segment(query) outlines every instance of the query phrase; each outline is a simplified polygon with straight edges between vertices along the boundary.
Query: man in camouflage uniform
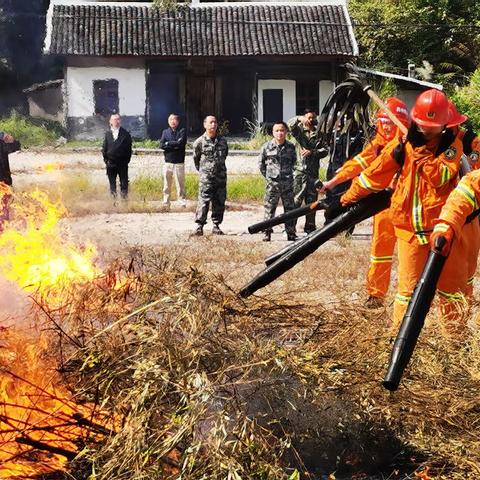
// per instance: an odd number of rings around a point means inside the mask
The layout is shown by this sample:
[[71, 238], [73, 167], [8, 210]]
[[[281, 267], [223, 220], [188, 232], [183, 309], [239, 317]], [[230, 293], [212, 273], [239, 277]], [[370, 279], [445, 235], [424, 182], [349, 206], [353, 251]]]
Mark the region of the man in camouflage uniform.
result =
[[[293, 171], [296, 159], [296, 155], [295, 146], [290, 142], [286, 140], [288, 129], [286, 122], [276, 122], [273, 126], [273, 139], [266, 143], [262, 146], [259, 161], [260, 172], [265, 178], [267, 182], [264, 202], [265, 214], [265, 220], [274, 217], [279, 200], [281, 197], [285, 213], [294, 209], [293, 178]], [[290, 221], [285, 224], [288, 240], [296, 240], [295, 221]], [[264, 241], [271, 241], [272, 228], [265, 231]]]
[[[287, 122], [292, 135], [296, 141], [298, 152], [297, 162], [295, 167], [294, 178], [294, 196], [295, 208], [301, 207], [303, 203], [308, 204], [317, 200], [317, 191], [314, 185], [319, 178], [320, 159], [327, 155], [328, 150], [318, 145], [316, 123], [316, 112], [310, 109], [306, 109], [303, 116], [293, 118]], [[316, 229], [315, 220], [316, 211], [306, 216], [304, 229], [305, 233], [309, 233]]]
[[214, 225], [212, 233], [218, 235], [224, 235], [219, 226], [223, 219], [225, 207], [226, 193], [227, 172], [225, 162], [228, 152], [228, 146], [225, 138], [217, 134], [218, 123], [215, 117], [210, 115], [205, 118], [204, 123], [205, 133], [194, 142], [193, 147], [193, 158], [196, 169], [199, 171], [199, 187], [198, 202], [195, 221], [198, 225], [195, 234], [200, 236], [203, 235], [203, 227], [206, 223], [210, 202], [212, 205], [212, 211], [211, 218]]

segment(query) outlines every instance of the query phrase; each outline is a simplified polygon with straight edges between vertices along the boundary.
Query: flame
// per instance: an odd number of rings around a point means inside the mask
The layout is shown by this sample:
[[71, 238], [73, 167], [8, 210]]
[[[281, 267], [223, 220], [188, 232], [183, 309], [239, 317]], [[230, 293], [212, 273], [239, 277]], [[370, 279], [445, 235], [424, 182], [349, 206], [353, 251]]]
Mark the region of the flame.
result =
[[[15, 283], [26, 292], [39, 294], [43, 298], [48, 298], [49, 305], [59, 299], [61, 289], [72, 284], [93, 280], [99, 273], [94, 265], [94, 258], [97, 250], [91, 244], [81, 248], [65, 240], [59, 233], [59, 221], [66, 212], [61, 204], [50, 201], [47, 195], [40, 191], [35, 191], [14, 202], [9, 209], [3, 232], [0, 236], [0, 275]], [[3, 186], [3, 198], [10, 196]]]
[[65, 169], [65, 165], [62, 163], [48, 163], [38, 167], [38, 170], [42, 172], [50, 172]]
[[[79, 449], [79, 440], [85, 440], [91, 433], [78, 418], [99, 418], [87, 407], [77, 405], [62, 384], [60, 376], [55, 369], [55, 362], [45, 353], [49, 351], [46, 340], [31, 330], [28, 336], [15, 329], [0, 328], [0, 478], [24, 478], [65, 469], [67, 459], [73, 457]], [[52, 202], [45, 193], [38, 191], [13, 197], [10, 188], [0, 182], [0, 275], [13, 282], [34, 298], [39, 298], [50, 307], [60, 305], [63, 290], [94, 279], [100, 274], [94, 264], [95, 249], [91, 244], [81, 248], [65, 239], [60, 233], [59, 222], [66, 212], [61, 204]]]
[[79, 419], [102, 418], [101, 423], [108, 424], [102, 412], [93, 413], [93, 408], [77, 405], [66, 390], [55, 386], [62, 384], [58, 374], [52, 367], [52, 362], [44, 355], [48, 344], [44, 338], [31, 339], [12, 330], [3, 334], [4, 349], [0, 355], [0, 478], [21, 479], [66, 469], [68, 457], [73, 458], [79, 449], [79, 442], [86, 443], [91, 435], [89, 430], [81, 426]]

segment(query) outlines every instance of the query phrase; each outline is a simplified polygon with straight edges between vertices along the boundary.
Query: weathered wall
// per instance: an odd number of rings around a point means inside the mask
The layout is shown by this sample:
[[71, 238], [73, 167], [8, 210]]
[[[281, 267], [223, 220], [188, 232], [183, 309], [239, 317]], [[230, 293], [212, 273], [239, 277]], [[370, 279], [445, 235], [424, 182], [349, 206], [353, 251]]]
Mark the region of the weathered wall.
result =
[[100, 138], [108, 124], [108, 118], [99, 115], [95, 115], [93, 83], [96, 80], [116, 79], [119, 83], [119, 112], [123, 119], [123, 126], [131, 132], [132, 136], [139, 137], [146, 137], [146, 75], [145, 68], [141, 65], [131, 68], [122, 68], [120, 59], [115, 66], [108, 66], [80, 67], [69, 65], [66, 70], [66, 91], [67, 125], [70, 137], [81, 139], [91, 139]]
[[64, 120], [64, 101], [62, 84], [57, 84], [27, 92], [27, 96], [29, 107], [29, 115], [33, 117], [45, 118], [45, 119], [57, 121], [63, 124]]

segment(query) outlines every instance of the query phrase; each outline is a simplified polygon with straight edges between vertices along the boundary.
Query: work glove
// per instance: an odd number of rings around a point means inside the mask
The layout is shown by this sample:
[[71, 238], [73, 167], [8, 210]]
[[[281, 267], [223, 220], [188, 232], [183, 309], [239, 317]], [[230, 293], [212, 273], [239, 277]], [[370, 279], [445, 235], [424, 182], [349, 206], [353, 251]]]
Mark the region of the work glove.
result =
[[446, 257], [449, 255], [454, 237], [454, 230], [448, 224], [440, 223], [435, 226], [434, 230], [430, 236], [430, 248], [435, 251]]
[[417, 148], [426, 145], [427, 140], [426, 139], [424, 135], [418, 129], [418, 125], [414, 122], [412, 122], [408, 130], [406, 139], [407, 139], [414, 148]]
[[392, 156], [397, 163], [400, 167], [403, 167], [405, 159], [405, 144], [401, 140], [394, 149], [393, 148], [392, 155]]
[[347, 211], [349, 208], [349, 206], [344, 206], [341, 204], [340, 197], [336, 196], [328, 206], [325, 211], [325, 218], [327, 222], [331, 221]]
[[471, 154], [472, 152], [472, 143], [475, 137], [476, 137], [476, 133], [470, 128], [471, 129], [467, 129], [463, 137], [463, 151], [467, 156]]

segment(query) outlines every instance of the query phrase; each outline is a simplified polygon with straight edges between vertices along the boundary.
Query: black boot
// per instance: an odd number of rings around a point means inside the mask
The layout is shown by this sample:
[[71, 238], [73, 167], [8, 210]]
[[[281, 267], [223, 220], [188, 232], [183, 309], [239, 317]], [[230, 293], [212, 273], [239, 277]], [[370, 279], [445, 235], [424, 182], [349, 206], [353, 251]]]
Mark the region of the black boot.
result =
[[218, 224], [214, 224], [212, 231], [212, 234], [215, 235], [224, 235], [224, 233], [220, 228]]

